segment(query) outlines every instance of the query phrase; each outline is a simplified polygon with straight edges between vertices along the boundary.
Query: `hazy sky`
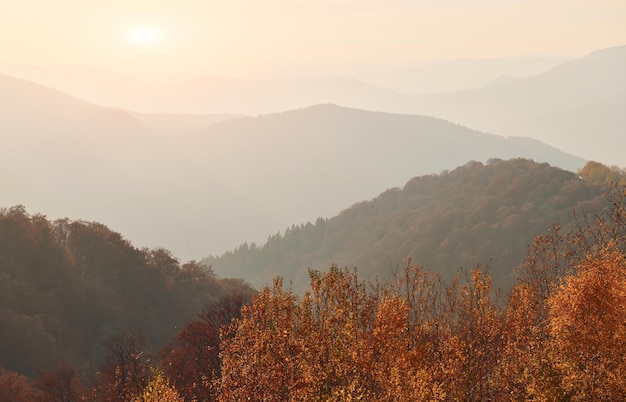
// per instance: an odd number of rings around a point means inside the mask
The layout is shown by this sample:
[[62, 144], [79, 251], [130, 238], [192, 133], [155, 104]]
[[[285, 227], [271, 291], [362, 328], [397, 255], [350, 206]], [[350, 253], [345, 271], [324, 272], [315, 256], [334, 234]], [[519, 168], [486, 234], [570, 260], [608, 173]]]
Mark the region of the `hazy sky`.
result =
[[209, 0], [53, 0], [5, 0], [0, 3], [0, 61], [30, 64], [85, 63], [120, 71], [163, 73], [203, 72], [219, 75], [242, 76], [255, 72], [307, 69], [328, 71], [375, 65], [399, 65], [428, 60], [533, 56], [556, 56], [579, 57], [595, 49], [624, 44], [626, 40], [626, 0], [248, 0], [213, 1]]

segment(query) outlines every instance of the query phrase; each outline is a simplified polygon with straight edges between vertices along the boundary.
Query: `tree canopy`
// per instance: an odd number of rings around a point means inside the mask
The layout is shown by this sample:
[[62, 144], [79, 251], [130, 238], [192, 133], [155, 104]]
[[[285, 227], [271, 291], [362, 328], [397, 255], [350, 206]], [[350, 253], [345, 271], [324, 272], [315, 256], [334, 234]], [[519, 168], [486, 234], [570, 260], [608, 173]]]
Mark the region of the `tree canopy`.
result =
[[0, 366], [30, 377], [35, 377], [38, 370], [54, 369], [58, 364], [65, 363], [78, 367], [86, 365], [95, 366], [102, 361], [104, 354], [101, 344], [111, 335], [124, 330], [139, 330], [146, 336], [146, 344], [159, 349], [205, 306], [234, 291], [250, 292], [250, 288], [241, 280], [219, 279], [209, 267], [193, 261], [182, 264], [165, 249], [137, 249], [121, 236], [102, 224], [64, 219], [52, 222], [42, 215], [31, 215], [21, 206], [0, 210], [0, 342], [3, 346], [0, 352]]

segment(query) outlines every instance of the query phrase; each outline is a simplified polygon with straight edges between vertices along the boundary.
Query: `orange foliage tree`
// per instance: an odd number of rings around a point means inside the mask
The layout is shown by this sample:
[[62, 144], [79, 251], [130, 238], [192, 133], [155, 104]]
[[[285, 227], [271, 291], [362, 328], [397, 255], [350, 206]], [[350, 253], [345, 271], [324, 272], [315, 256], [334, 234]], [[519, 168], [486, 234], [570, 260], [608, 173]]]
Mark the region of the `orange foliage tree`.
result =
[[478, 269], [472, 271], [467, 283], [445, 286], [438, 276], [425, 274], [419, 267], [408, 266], [403, 277], [396, 278], [396, 282], [369, 287], [359, 279], [355, 270], [332, 268], [326, 273], [311, 271], [311, 290], [301, 299], [290, 291], [284, 291], [280, 279], [276, 280], [272, 289], [267, 287], [244, 308], [242, 318], [230, 327], [222, 347], [221, 401], [253, 399], [264, 400], [366, 400], [397, 401], [458, 399], [469, 400], [483, 400], [497, 397], [493, 373], [502, 350], [503, 314], [492, 299], [490, 278]]
[[0, 402], [30, 402], [38, 400], [39, 394], [28, 382], [26, 377], [14, 372], [6, 370], [0, 367]]
[[134, 396], [132, 400], [134, 402], [183, 402], [185, 401], [169, 383], [162, 373], [156, 370], [153, 372], [153, 378], [151, 379], [143, 390], [138, 396]]
[[624, 398], [623, 385], [619, 380], [624, 369], [619, 363], [623, 352], [623, 313], [626, 306], [623, 296], [624, 276], [624, 256], [626, 252], [626, 188], [614, 185], [607, 195], [609, 208], [593, 215], [585, 214], [579, 217], [579, 228], [569, 233], [561, 234], [556, 226], [548, 235], [537, 237], [525, 261], [520, 267], [520, 281], [511, 294], [506, 311], [505, 339], [506, 343], [504, 354], [499, 364], [500, 384], [511, 397], [522, 400], [620, 400]]
[[276, 279], [273, 288], [266, 287], [255, 297], [250, 305], [242, 307], [242, 319], [231, 325], [223, 335], [222, 349], [220, 355], [222, 362], [222, 371], [220, 400], [228, 401], [253, 400], [279, 401], [286, 400], [304, 400], [307, 390], [307, 382], [306, 367], [302, 364], [304, 349], [298, 337], [299, 332], [304, 330], [301, 325], [301, 316], [297, 297], [289, 291], [282, 291], [282, 281]]
[[623, 355], [626, 350], [626, 267], [624, 255], [613, 250], [606, 249], [601, 251], [596, 255], [590, 256], [579, 266], [576, 274], [565, 279], [548, 301], [550, 308], [548, 329], [554, 343], [551, 357], [561, 373], [561, 387], [572, 400], [626, 400], [626, 360]]

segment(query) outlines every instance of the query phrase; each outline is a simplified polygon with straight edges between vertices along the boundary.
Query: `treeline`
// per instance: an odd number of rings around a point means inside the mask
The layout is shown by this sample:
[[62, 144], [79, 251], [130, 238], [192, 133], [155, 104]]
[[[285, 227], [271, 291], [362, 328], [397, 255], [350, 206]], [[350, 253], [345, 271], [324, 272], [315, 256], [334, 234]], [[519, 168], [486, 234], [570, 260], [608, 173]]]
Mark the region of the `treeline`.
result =
[[0, 367], [34, 379], [40, 370], [51, 370], [63, 363], [87, 373], [102, 363], [105, 353], [102, 343], [121, 331], [132, 330], [142, 335], [144, 347], [161, 348], [206, 306], [235, 291], [249, 293], [251, 289], [241, 280], [217, 278], [210, 268], [194, 261], [182, 264], [167, 251], [162, 249], [137, 249], [121, 236], [101, 224], [64, 219], [51, 222], [43, 215], [31, 215], [21, 206], [0, 210]]
[[565, 233], [557, 226], [535, 239], [519, 269], [519, 278], [509, 295], [494, 296], [491, 277], [483, 266], [460, 272], [450, 281], [409, 262], [389, 280], [373, 282], [360, 279], [357, 270], [333, 267], [328, 272], [310, 271], [310, 290], [301, 296], [284, 287], [280, 277], [251, 298], [245, 293], [232, 294], [210, 305], [155, 356], [144, 352], [140, 335], [126, 331], [105, 340], [106, 359], [95, 381], [87, 383], [66, 366], [43, 373], [34, 385], [13, 373], [0, 374], [0, 390], [11, 388], [31, 399], [71, 401], [85, 399], [97, 401], [287, 401], [337, 401], [360, 400], [385, 401], [478, 401], [491, 400], [610, 401], [626, 399], [625, 358], [626, 338], [626, 188], [614, 187], [607, 195], [607, 208], [594, 215], [580, 214], [577, 227]]
[[487, 164], [472, 162], [449, 172], [413, 178], [402, 188], [387, 190], [374, 199], [356, 204], [332, 218], [289, 228], [282, 234], [273, 234], [264, 245], [245, 244], [232, 251], [204, 260], [218, 273], [241, 277], [258, 286], [271, 282], [272, 277], [280, 275], [300, 293], [308, 286], [308, 269], [325, 269], [331, 265], [358, 267], [360, 276], [367, 280], [385, 276], [409, 258], [440, 274], [447, 280], [452, 279], [459, 268], [489, 263], [495, 287], [510, 290], [516, 281], [514, 268], [524, 260], [526, 248], [536, 235], [545, 232], [556, 221], [569, 230], [575, 222], [572, 210], [595, 210], [601, 206], [609, 184], [592, 180], [581, 180], [577, 174], [528, 160], [516, 159], [507, 161], [492, 160]]

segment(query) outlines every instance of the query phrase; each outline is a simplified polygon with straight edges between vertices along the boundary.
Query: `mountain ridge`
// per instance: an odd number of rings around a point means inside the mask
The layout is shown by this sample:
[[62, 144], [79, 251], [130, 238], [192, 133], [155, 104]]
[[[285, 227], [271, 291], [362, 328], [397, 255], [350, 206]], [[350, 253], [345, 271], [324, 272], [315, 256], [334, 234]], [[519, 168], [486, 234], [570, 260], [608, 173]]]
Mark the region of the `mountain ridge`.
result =
[[626, 165], [625, 161], [618, 150], [626, 146], [626, 138], [623, 134], [623, 128], [626, 124], [626, 115], [620, 112], [626, 105], [626, 46], [617, 46], [612, 48], [597, 50], [584, 57], [562, 63], [541, 74], [511, 81], [506, 84], [430, 96], [421, 96], [414, 98], [413, 111], [454, 121], [481, 131], [494, 132], [507, 136], [531, 136], [553, 145], [569, 153], [618, 165]]
[[[410, 95], [374, 86], [349, 78], [300, 77], [248, 80], [191, 79], [182, 84], [162, 82], [143, 96], [153, 103], [152, 111], [196, 113], [232, 113], [250, 115], [273, 113], [323, 103], [332, 103], [361, 109], [433, 116], [485, 132], [492, 132], [507, 136], [530, 136], [575, 155], [616, 165], [626, 165], [619, 149], [626, 147], [626, 138], [623, 134], [626, 116], [622, 111], [626, 103], [626, 46], [616, 46], [611, 48], [599, 49], [582, 57], [561, 63], [539, 74], [475, 88], [435, 94]], [[124, 100], [132, 101], [135, 97], [130, 89]], [[124, 104], [117, 104], [129, 110], [143, 110]], [[605, 147], [606, 142], [615, 146]]]
[[246, 243], [221, 255], [208, 257], [204, 262], [212, 266], [216, 273], [243, 277], [255, 286], [271, 283], [273, 276], [281, 276], [299, 292], [308, 285], [308, 268], [325, 270], [333, 264], [359, 268], [360, 277], [371, 280], [377, 277], [384, 277], [408, 260], [451, 278], [461, 266], [469, 270], [477, 264], [487, 265], [496, 285], [504, 290], [510, 289], [515, 279], [514, 267], [523, 261], [526, 249], [537, 235], [546, 232], [556, 223], [571, 229], [575, 224], [574, 208], [581, 214], [598, 209], [603, 201], [607, 186], [580, 179], [575, 173], [523, 159], [492, 160], [486, 165], [479, 162], [470, 162], [453, 170], [436, 175], [419, 176], [410, 180], [401, 188], [387, 189], [372, 200], [356, 203], [330, 218], [290, 227], [283, 233], [271, 234], [264, 244]]
[[[375, 197], [381, 189], [397, 186], [414, 176], [442, 171], [472, 160], [486, 161], [491, 158], [527, 157], [576, 170], [586, 162], [535, 142], [536, 149], [513, 139], [479, 132], [431, 117], [372, 112], [329, 105], [322, 105], [269, 115], [228, 119], [200, 129], [167, 131], [127, 122], [124, 117], [102, 125], [81, 107], [66, 109], [66, 116], [51, 114], [53, 118], [46, 118], [47, 102], [11, 102], [6, 91], [0, 90], [0, 97], [13, 109], [2, 108], [0, 123], [5, 133], [5, 145], [0, 151], [0, 167], [12, 172], [11, 178], [2, 179], [5, 190], [0, 200], [5, 205], [22, 204], [53, 217], [74, 216], [91, 221], [107, 222], [139, 245], [149, 247], [164, 246], [185, 259], [197, 259], [234, 247], [245, 239], [259, 241], [268, 234], [294, 223], [332, 215], [355, 201]], [[126, 116], [128, 112], [112, 110], [112, 114]]]

